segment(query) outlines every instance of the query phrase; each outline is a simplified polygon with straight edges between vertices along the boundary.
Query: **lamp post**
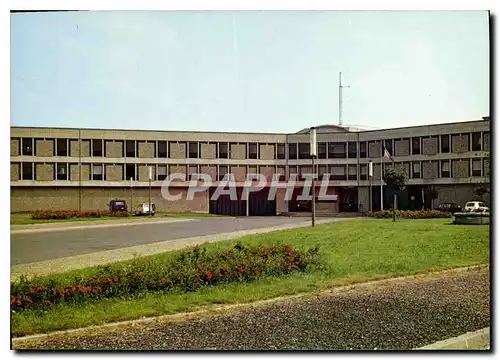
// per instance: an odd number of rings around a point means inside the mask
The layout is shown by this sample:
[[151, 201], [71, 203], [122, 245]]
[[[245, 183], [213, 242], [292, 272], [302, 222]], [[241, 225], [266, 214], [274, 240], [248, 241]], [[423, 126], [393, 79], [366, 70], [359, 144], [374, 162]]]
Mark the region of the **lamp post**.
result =
[[152, 168], [153, 167], [149, 166], [149, 216], [152, 216], [152, 212], [151, 195], [151, 188], [152, 172]]
[[130, 211], [132, 215], [133, 209], [133, 192], [132, 187], [133, 189], [133, 182], [132, 184], [133, 179], [134, 178], [130, 177]]
[[368, 174], [369, 178], [369, 205], [370, 213], [374, 212], [373, 211], [372, 186], [373, 168], [373, 163], [370, 159], [369, 164]]
[[315, 215], [316, 211], [315, 210], [316, 200], [315, 181], [316, 177], [315, 170], [315, 158], [317, 154], [317, 153], [316, 131], [315, 127], [311, 127], [310, 132], [310, 154], [312, 162], [312, 199], [311, 203], [312, 223], [313, 228], [315, 225]]

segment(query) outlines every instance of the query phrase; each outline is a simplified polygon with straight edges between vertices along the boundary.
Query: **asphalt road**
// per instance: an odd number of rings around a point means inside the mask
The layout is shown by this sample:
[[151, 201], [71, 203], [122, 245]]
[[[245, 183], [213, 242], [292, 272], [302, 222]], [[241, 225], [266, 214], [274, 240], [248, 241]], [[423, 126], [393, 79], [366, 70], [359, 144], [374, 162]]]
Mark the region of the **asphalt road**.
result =
[[409, 350], [490, 326], [490, 286], [488, 269], [448, 274], [438, 278], [423, 278], [398, 280], [379, 285], [356, 287], [350, 290], [310, 298], [286, 300], [217, 316], [203, 316], [182, 321], [160, 322], [135, 327], [121, 328], [100, 334], [90, 330], [85, 333], [58, 335], [53, 337], [16, 344], [16, 349], [72, 349], [76, 350], [131, 349], [141, 350], [196, 349], [256, 350], [267, 349], [404, 350]]
[[164, 241], [200, 236], [284, 225], [308, 221], [308, 218], [268, 217], [243, 217], [227, 219], [221, 218], [201, 219], [193, 221], [116, 227], [79, 229], [49, 232], [11, 234], [11, 266], [72, 256]]

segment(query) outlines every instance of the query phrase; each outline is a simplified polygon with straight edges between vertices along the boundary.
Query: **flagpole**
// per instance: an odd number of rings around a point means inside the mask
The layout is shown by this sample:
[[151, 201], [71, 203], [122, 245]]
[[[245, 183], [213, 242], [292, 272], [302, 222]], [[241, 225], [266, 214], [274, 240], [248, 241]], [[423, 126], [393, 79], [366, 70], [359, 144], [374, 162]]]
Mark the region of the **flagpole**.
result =
[[380, 194], [381, 206], [381, 210], [383, 210], [383, 159], [384, 151], [383, 140], [381, 140], [381, 154], [380, 161], [381, 159], [380, 166]]

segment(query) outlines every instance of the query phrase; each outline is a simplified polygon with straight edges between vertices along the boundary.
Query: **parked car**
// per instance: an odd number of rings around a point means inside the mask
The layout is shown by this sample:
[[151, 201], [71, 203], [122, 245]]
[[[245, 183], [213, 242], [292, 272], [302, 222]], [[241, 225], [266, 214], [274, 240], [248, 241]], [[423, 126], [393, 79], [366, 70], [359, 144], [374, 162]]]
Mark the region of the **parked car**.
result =
[[109, 210], [112, 211], [127, 211], [127, 204], [125, 200], [111, 200], [109, 204]]
[[459, 204], [455, 203], [442, 203], [435, 209], [443, 212], [447, 212], [453, 214], [461, 211], [461, 207]]
[[471, 201], [466, 203], [464, 208], [463, 211], [466, 212], [489, 212], [489, 209], [484, 202], [478, 201]]
[[155, 204], [151, 204], [151, 209], [152, 207], [151, 215], [150, 212], [149, 207], [149, 203], [142, 203], [137, 206], [135, 211], [135, 215], [139, 216], [146, 215], [150, 215], [154, 216], [155, 212]]

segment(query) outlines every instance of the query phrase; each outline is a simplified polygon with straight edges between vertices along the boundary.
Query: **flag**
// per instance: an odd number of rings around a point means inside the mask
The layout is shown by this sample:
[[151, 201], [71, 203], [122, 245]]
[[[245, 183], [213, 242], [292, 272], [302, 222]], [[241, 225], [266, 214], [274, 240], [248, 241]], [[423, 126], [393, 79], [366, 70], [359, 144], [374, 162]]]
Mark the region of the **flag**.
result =
[[387, 149], [384, 146], [384, 157], [386, 157], [390, 159], [390, 160], [394, 162], [394, 159], [393, 158]]

